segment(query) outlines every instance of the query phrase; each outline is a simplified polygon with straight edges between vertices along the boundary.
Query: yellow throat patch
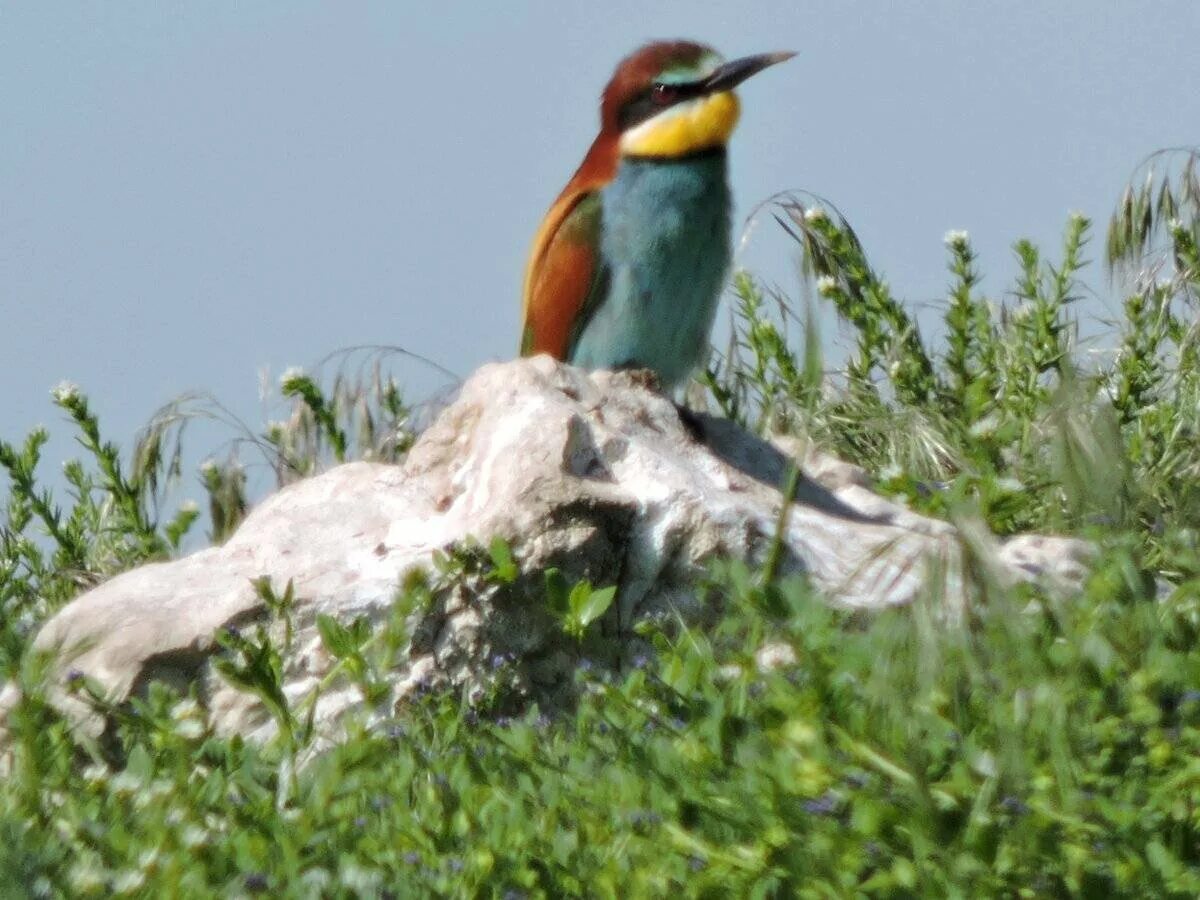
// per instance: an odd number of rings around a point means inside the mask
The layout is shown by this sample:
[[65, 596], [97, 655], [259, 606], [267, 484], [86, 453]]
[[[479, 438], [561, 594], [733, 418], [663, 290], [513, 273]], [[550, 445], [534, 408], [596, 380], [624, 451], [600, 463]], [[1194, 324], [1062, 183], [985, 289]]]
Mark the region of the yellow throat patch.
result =
[[723, 91], [687, 101], [670, 108], [624, 133], [620, 139], [620, 150], [623, 155], [660, 157], [679, 157], [725, 145], [736, 126], [740, 113], [740, 103], [733, 91]]

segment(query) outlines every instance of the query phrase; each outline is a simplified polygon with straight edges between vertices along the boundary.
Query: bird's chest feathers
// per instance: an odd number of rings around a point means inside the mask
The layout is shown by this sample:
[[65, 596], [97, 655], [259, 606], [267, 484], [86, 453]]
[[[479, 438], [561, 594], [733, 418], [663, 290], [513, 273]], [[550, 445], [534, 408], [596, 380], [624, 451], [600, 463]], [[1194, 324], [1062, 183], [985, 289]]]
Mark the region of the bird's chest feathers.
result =
[[669, 160], [622, 159], [616, 178], [602, 190], [601, 257], [606, 276], [602, 297], [579, 335], [570, 360], [585, 367], [643, 366], [655, 369], [667, 390], [681, 384], [706, 353], [709, 333], [730, 262], [730, 198], [723, 150], [683, 159]]
[[724, 151], [716, 151], [690, 158], [674, 160], [623, 159], [616, 178], [603, 191], [602, 255], [616, 278], [631, 279], [640, 291], [660, 295], [670, 304], [690, 294], [711, 290], [713, 280], [722, 281], [729, 261], [730, 221], [730, 201]]

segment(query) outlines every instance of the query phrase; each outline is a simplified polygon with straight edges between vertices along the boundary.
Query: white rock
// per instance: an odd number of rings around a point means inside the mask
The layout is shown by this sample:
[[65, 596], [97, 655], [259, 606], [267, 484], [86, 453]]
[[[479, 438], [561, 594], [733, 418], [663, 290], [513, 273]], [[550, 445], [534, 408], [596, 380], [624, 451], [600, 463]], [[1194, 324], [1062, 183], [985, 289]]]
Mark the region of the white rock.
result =
[[[392, 698], [376, 712], [381, 716], [419, 685], [444, 680], [466, 686], [486, 678], [494, 655], [511, 653], [518, 683], [544, 701], [571, 691], [575, 648], [543, 606], [543, 571], [553, 566], [572, 579], [619, 585], [619, 603], [606, 627], [623, 628], [638, 617], [668, 611], [694, 616], [702, 603], [692, 585], [708, 560], [726, 555], [762, 562], [774, 540], [793, 449], [762, 441], [724, 420], [698, 415], [689, 429], [672, 402], [653, 390], [638, 373], [585, 373], [543, 357], [481, 368], [417, 442], [403, 466], [354, 462], [280, 490], [253, 510], [226, 545], [124, 573], [77, 598], [44, 625], [35, 646], [58, 651], [62, 675], [78, 669], [118, 701], [160, 678], [182, 687], [196, 683], [218, 730], [264, 739], [275, 727], [256, 698], [227, 684], [210, 666], [216, 633], [227, 626], [248, 627], [268, 619], [251, 581], [266, 575], [279, 593], [290, 580], [296, 593], [295, 638], [285, 657], [285, 693], [299, 701], [314, 692], [333, 664], [316, 631], [316, 616], [324, 612], [346, 623], [363, 614], [379, 621], [389, 611], [403, 576], [414, 568], [429, 569], [432, 553], [474, 538], [485, 544], [496, 535], [509, 540], [523, 575], [506, 593], [482, 584], [440, 596], [416, 623], [412, 653], [391, 672]], [[957, 610], [966, 600], [960, 579], [964, 543], [951, 525], [922, 517], [873, 493], [862, 469], [806, 452], [796, 454], [804, 472], [782, 536], [781, 572], [805, 572], [832, 603], [867, 609], [907, 603], [931, 585]], [[1081, 542], [1029, 537], [996, 544], [995, 565], [1013, 578], [1046, 578], [1070, 587], [1084, 577], [1086, 552]], [[329, 723], [362, 700], [356, 687], [335, 681], [317, 699], [317, 723]], [[51, 697], [89, 733], [98, 734], [106, 724], [89, 705], [59, 689]], [[10, 685], [0, 695], [0, 744], [5, 714], [19, 695]]]

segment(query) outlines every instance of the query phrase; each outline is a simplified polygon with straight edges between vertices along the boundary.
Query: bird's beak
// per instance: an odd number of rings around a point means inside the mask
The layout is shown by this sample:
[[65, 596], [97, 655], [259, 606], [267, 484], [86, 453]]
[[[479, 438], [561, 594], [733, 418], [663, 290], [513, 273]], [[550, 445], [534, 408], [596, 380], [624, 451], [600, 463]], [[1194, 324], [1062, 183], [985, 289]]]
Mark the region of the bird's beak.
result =
[[701, 83], [704, 93], [713, 93], [732, 89], [750, 77], [771, 66], [785, 61], [796, 55], [793, 51], [782, 51], [745, 57], [725, 63], [717, 69]]

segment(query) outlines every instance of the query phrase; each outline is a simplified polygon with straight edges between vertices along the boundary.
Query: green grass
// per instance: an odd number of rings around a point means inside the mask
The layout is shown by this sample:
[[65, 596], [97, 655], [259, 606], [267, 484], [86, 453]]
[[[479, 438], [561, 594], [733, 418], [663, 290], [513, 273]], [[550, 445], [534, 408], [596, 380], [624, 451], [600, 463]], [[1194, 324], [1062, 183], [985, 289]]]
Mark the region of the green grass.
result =
[[[789, 335], [807, 316], [742, 272], [735, 279], [736, 338], [706, 374], [710, 403], [753, 429], [799, 435], [874, 472], [883, 490], [929, 513], [1010, 533], [1032, 529], [1090, 537], [1103, 551], [1081, 597], [1065, 598], [999, 586], [976, 570], [977, 604], [953, 624], [938, 614], [934, 595], [912, 608], [865, 615], [827, 609], [805, 585], [718, 560], [695, 590], [723, 613], [710, 628], [644, 624], [648, 652], [617, 670], [598, 662], [579, 673], [579, 705], [553, 719], [532, 708], [510, 716], [499, 659], [495, 690], [477, 707], [428, 691], [396, 718], [296, 770], [312, 737], [304, 712], [279, 694], [278, 650], [260, 633], [223, 635], [221, 675], [264, 699], [282, 727], [266, 747], [214, 736], [202, 706], [161, 689], [113, 711], [115, 733], [100, 743], [74, 737], [39, 693], [45, 662], [26, 650], [34, 626], [86, 587], [136, 563], [174, 555], [201, 517], [192, 506], [168, 513], [162, 491], [179, 474], [180, 431], [195, 414], [229, 419], [213, 402], [187, 398], [156, 416], [128, 463], [102, 435], [83, 393], [65, 386], [53, 398], [76, 426], [89, 463], [69, 463], [65, 506], [39, 486], [40, 432], [0, 450], [9, 488], [0, 533], [0, 673], [28, 689], [11, 720], [12, 771], [0, 784], [0, 896], [448, 896], [1189, 897], [1200, 895], [1200, 451], [1194, 430], [1200, 394], [1196, 325], [1200, 225], [1187, 156], [1179, 167], [1132, 189], [1111, 222], [1106, 249], [1126, 295], [1109, 354], [1084, 354], [1076, 344], [1072, 305], [1081, 294], [1091, 223], [1073, 216], [1053, 257], [1018, 241], [1019, 277], [1006, 302], [988, 301], [968, 236], [947, 234], [948, 286], [941, 338], [930, 342], [875, 270], [847, 222], [805, 198], [783, 198], [775, 211], [797, 242], [818, 293], [853, 326], [854, 352], [844, 372], [825, 374], [818, 335]], [[289, 372], [281, 388], [295, 403], [290, 417], [256, 432], [234, 422], [237, 445], [263, 457], [281, 484], [345, 458], [401, 459], [411, 442], [411, 413], [393, 382], [376, 369], [322, 389], [317, 378]], [[343, 673], [371, 698], [405, 635], [402, 616], [374, 635], [351, 623], [322, 622], [321, 634]], [[244, 465], [234, 453], [203, 468], [215, 540], [235, 527], [246, 507]], [[612, 592], [549, 577], [546, 602], [584, 647]], [[499, 542], [472, 558], [492, 591], [517, 577], [511, 556]], [[434, 580], [403, 586], [397, 612], [445, 587], [462, 568], [449, 553]], [[289, 593], [259, 588], [274, 616], [289, 616]], [[778, 665], [762, 665], [764, 644]]]

